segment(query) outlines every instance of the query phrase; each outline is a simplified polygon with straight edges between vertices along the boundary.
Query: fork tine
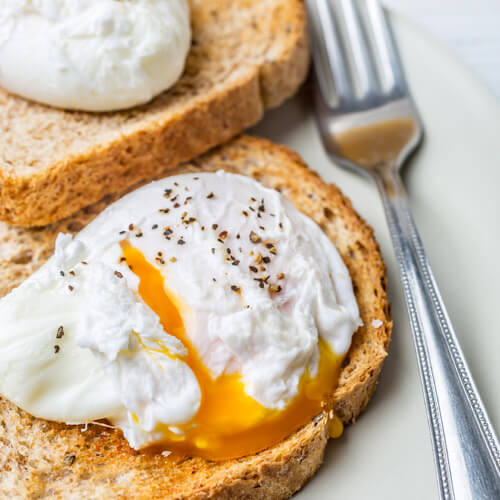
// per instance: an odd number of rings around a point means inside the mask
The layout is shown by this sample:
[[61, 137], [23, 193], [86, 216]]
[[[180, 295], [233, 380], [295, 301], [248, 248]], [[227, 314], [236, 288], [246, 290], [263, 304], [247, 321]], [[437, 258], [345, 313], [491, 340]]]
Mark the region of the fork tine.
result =
[[328, 106], [333, 109], [340, 103], [351, 103], [354, 97], [350, 80], [349, 73], [331, 5], [328, 0], [308, 0], [310, 19], [312, 26], [311, 32], [312, 50], [316, 73], [323, 99]]
[[354, 0], [339, 0], [339, 2], [345, 18], [345, 22], [346, 34], [352, 49], [352, 54], [356, 70], [359, 77], [361, 97], [364, 97], [380, 93], [380, 88], [371, 53], [368, 44], [368, 38], [361, 20], [357, 6]]
[[385, 13], [378, 0], [366, 0], [366, 5], [369, 19], [371, 23], [373, 36], [380, 54], [381, 69], [389, 83], [389, 93], [402, 96], [408, 94], [408, 89], [405, 76], [404, 71], [394, 37], [393, 31]]

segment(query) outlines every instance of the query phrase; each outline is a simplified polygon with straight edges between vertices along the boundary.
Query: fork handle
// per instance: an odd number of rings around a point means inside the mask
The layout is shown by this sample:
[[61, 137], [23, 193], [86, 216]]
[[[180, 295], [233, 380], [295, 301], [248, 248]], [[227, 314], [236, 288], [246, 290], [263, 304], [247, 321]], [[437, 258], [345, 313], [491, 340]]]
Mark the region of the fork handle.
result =
[[410, 210], [407, 195], [398, 171], [394, 167], [375, 170], [374, 177], [381, 194], [400, 273], [418, 360], [438, 477], [439, 492], [442, 499], [500, 499], [500, 444], [482, 402], [471, 375], [441, 297]]

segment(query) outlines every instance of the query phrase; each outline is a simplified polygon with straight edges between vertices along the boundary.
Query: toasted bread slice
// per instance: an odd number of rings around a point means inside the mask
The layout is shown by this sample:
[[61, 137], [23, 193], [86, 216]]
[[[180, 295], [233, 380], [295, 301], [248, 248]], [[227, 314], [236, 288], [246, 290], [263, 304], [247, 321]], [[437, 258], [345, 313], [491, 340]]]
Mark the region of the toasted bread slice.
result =
[[309, 60], [305, 7], [301, 0], [190, 0], [193, 40], [183, 76], [175, 85], [148, 104], [130, 110], [100, 114], [58, 110], [11, 95], [0, 89], [0, 220], [19, 226], [41, 226], [61, 219], [111, 193], [116, 193], [221, 144], [261, 119], [265, 108], [276, 106], [295, 92], [306, 76]]
[[[155, 498], [198, 499], [212, 498], [279, 499], [288, 497], [301, 487], [320, 465], [327, 440], [332, 408], [345, 424], [353, 422], [366, 405], [374, 391], [389, 342], [392, 324], [386, 294], [385, 267], [372, 231], [353, 209], [350, 202], [335, 186], [326, 184], [302, 162], [297, 154], [263, 139], [243, 136], [168, 173], [226, 170], [253, 177], [265, 185], [278, 190], [299, 209], [316, 221], [336, 245], [350, 272], [364, 325], [355, 333], [351, 348], [345, 360], [337, 389], [325, 402], [324, 411], [312, 421], [280, 443], [252, 456], [220, 462], [210, 462], [197, 457], [176, 461], [158, 454], [132, 450], [119, 431], [91, 425], [86, 430], [81, 426], [68, 426], [34, 418], [0, 397], [0, 496], [16, 496], [24, 498]], [[40, 229], [22, 229], [0, 224], [0, 296], [4, 295], [41, 265], [52, 253], [57, 232], [77, 232], [120, 195], [113, 195], [56, 224]]]

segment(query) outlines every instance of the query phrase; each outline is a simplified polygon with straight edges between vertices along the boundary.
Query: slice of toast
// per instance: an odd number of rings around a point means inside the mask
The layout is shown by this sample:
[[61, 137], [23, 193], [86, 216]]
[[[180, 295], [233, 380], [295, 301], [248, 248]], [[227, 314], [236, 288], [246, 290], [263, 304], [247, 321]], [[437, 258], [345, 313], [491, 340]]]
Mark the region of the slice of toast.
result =
[[265, 108], [276, 106], [295, 92], [307, 74], [309, 55], [305, 7], [302, 0], [190, 0], [193, 40], [183, 76], [175, 85], [148, 104], [129, 110], [101, 114], [64, 111], [31, 102], [0, 90], [0, 220], [19, 226], [41, 226], [61, 219], [109, 194], [118, 192], [221, 144], [261, 119]]
[[[336, 245], [350, 272], [364, 325], [356, 333], [342, 369], [337, 389], [325, 402], [324, 411], [309, 423], [282, 442], [255, 455], [222, 462], [210, 462], [197, 457], [175, 461], [159, 454], [131, 449], [119, 431], [91, 425], [86, 429], [82, 426], [69, 426], [33, 418], [6, 400], [0, 399], [0, 496], [27, 498], [164, 498], [187, 499], [222, 498], [233, 499], [287, 499], [308, 480], [320, 465], [327, 441], [331, 410], [345, 423], [353, 422], [366, 405], [374, 391], [389, 342], [392, 324], [386, 294], [385, 268], [372, 230], [355, 212], [350, 202], [335, 186], [326, 184], [302, 162], [298, 154], [259, 138], [242, 136], [225, 145], [168, 173], [226, 170], [253, 177], [266, 186], [277, 189], [300, 210], [316, 221]], [[110, 195], [105, 199], [58, 223], [39, 229], [23, 229], [0, 224], [0, 296], [4, 295], [36, 269], [51, 255], [58, 231], [77, 232], [120, 195]]]

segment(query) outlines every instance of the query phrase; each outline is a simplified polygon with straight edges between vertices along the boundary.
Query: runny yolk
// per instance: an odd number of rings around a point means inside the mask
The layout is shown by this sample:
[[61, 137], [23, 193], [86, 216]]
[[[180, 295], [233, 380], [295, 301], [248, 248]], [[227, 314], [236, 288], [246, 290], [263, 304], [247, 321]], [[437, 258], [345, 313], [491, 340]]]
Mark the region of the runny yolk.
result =
[[243, 384], [238, 374], [223, 374], [214, 380], [186, 333], [177, 300], [165, 286], [164, 279], [160, 271], [148, 262], [141, 252], [126, 242], [122, 242], [123, 257], [140, 280], [138, 290], [139, 294], [149, 307], [159, 315], [164, 331], [180, 339], [189, 353], [181, 359], [190, 366], [198, 381], [202, 396], [199, 410], [191, 421], [178, 427], [183, 434], [174, 433], [165, 426], [160, 426], [165, 438], [156, 448], [168, 450], [183, 456], [199, 456], [212, 460], [223, 460], [255, 453], [281, 441], [321, 412], [321, 403], [326, 394], [333, 392], [337, 381], [342, 359], [333, 353], [325, 342], [320, 339], [320, 361], [317, 375], [313, 378], [306, 372], [299, 383], [299, 392], [283, 410], [267, 409], [245, 393]]

